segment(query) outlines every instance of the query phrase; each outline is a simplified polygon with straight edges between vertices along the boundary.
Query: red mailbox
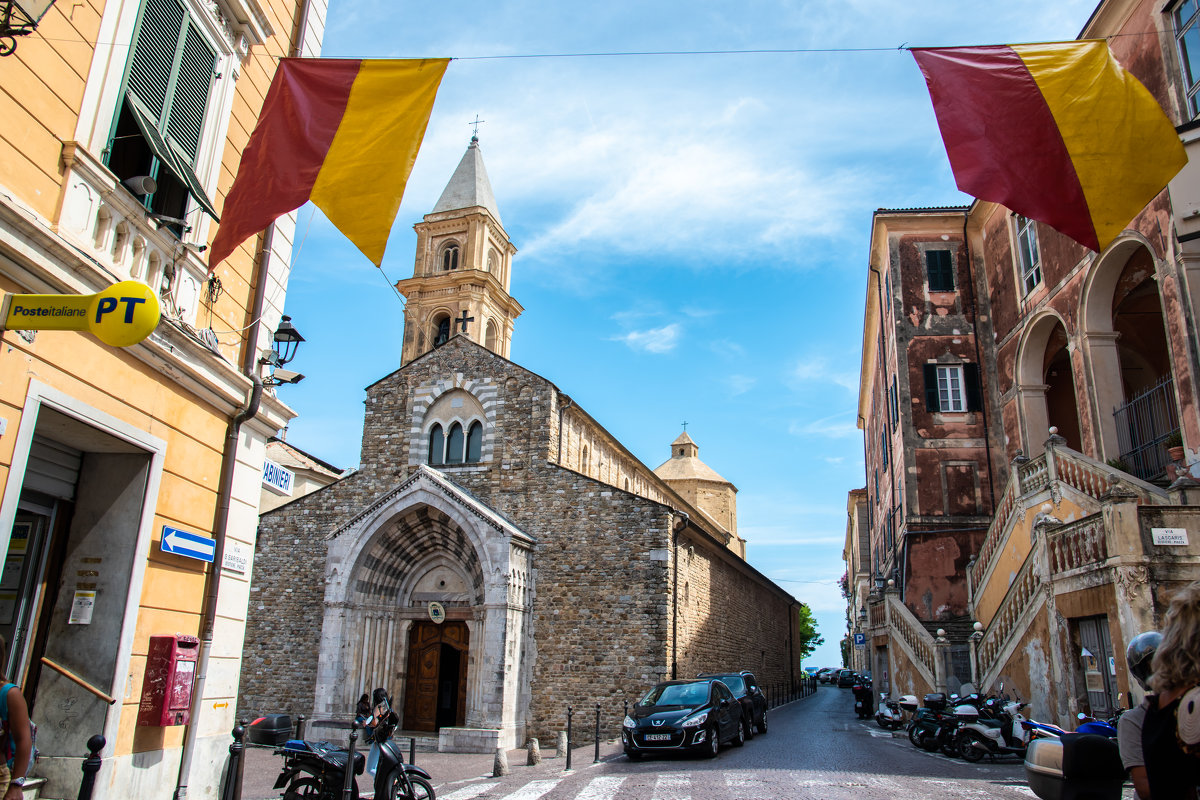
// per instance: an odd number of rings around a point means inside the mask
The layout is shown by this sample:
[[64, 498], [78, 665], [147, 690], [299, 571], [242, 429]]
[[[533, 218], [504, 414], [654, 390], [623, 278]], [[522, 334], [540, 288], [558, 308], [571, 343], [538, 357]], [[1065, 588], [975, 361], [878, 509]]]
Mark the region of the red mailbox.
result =
[[169, 636], [151, 636], [137, 724], [151, 726], [167, 726], [187, 724], [190, 720], [190, 710], [199, 646], [198, 637], [177, 634]]

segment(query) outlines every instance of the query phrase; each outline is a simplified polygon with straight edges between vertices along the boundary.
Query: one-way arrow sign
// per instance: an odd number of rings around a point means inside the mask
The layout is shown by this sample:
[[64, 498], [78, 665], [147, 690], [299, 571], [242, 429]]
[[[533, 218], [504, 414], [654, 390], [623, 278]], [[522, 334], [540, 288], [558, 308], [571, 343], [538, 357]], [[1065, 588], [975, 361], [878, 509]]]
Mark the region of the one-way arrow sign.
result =
[[173, 528], [168, 526], [162, 526], [161, 549], [164, 552], [187, 557], [207, 562], [213, 562], [215, 555], [215, 540], [207, 537]]

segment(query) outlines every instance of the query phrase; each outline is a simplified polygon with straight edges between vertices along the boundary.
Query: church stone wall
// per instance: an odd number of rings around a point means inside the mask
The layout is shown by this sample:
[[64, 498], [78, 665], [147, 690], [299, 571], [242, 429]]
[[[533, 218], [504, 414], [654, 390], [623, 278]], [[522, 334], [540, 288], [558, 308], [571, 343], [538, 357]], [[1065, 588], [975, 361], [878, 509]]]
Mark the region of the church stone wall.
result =
[[800, 661], [792, 646], [798, 622], [796, 601], [752, 572], [739, 560], [699, 534], [688, 530], [678, 535], [674, 550], [678, 575], [676, 580], [678, 616], [678, 678], [692, 678], [703, 672], [752, 671], [763, 686], [788, 683], [800, 675]]
[[359, 473], [261, 516], [257, 540], [246, 630], [237, 718], [251, 718], [268, 713], [311, 714], [318, 661], [325, 590], [324, 573], [327, 548], [326, 536], [347, 516], [354, 503], [362, 494], [364, 481]]

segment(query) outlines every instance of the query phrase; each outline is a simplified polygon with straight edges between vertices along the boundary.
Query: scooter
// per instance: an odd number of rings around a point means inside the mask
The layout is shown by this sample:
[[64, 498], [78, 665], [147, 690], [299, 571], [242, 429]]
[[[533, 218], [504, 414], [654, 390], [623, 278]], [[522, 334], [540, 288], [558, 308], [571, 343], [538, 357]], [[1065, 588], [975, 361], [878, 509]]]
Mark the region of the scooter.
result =
[[[284, 766], [274, 786], [277, 790], [286, 787], [282, 800], [342, 800], [350, 751], [327, 742], [289, 740], [273, 752], [284, 757]], [[414, 765], [405, 764], [400, 747], [391, 737], [399, 720], [395, 712], [391, 712], [375, 726], [373, 738], [380, 746], [379, 759], [373, 783], [376, 800], [436, 800], [429, 773]], [[366, 759], [364, 753], [354, 752], [353, 775], [363, 775]], [[350, 777], [352, 799], [357, 800], [359, 793], [356, 777]]]
[[869, 719], [872, 715], [874, 711], [873, 700], [874, 702], [873, 692], [870, 686], [857, 681], [852, 687], [852, 692], [855, 699], [854, 709], [856, 714], [859, 719]]
[[988, 698], [983, 705], [983, 713], [976, 712], [975, 719], [971, 719], [972, 706], [960, 706], [957, 710], [963, 718], [963, 723], [957, 735], [955, 744], [960, 755], [968, 762], [977, 762], [985, 755], [1013, 755], [1024, 758], [1030, 738], [1029, 729], [1022, 725], [1024, 718], [1019, 712], [1027, 704], [1016, 700], [1002, 701], [996, 698]]
[[908, 719], [907, 711], [916, 709], [917, 703], [915, 696], [908, 695], [900, 697], [899, 701], [888, 698], [887, 694], [880, 692], [880, 708], [875, 716], [875, 720], [882, 728], [890, 730], [898, 730], [906, 726]]

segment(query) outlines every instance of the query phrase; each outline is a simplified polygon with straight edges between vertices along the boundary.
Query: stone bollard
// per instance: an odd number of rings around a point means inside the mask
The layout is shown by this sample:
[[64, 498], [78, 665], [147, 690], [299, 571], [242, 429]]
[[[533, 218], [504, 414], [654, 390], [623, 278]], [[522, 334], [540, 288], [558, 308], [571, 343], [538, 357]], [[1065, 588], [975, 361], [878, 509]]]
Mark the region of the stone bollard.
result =
[[530, 738], [527, 745], [527, 766], [533, 766], [541, 763], [540, 745], [538, 738]]
[[560, 758], [566, 755], [568, 744], [567, 739], [567, 735], [565, 731], [560, 731], [558, 734], [556, 749], [555, 758]]
[[510, 771], [506, 752], [504, 748], [500, 747], [496, 751], [494, 762], [492, 777], [499, 777], [508, 775]]

